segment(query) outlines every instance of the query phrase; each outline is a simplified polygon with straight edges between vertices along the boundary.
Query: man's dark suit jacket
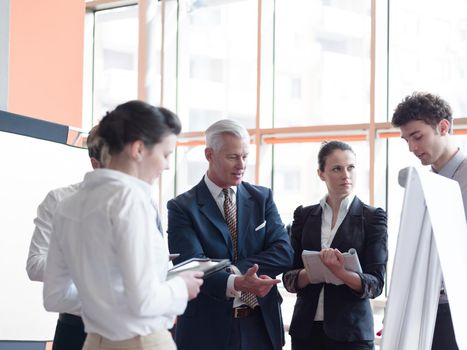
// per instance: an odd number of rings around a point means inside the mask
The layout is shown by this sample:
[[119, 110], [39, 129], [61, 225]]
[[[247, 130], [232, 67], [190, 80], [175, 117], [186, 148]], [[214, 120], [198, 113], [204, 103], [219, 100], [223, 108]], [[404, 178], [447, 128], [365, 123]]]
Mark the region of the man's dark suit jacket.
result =
[[[237, 211], [238, 259], [235, 264], [243, 274], [255, 263], [259, 265], [258, 275], [265, 274], [273, 278], [291, 268], [293, 253], [287, 233], [272, 198], [272, 193], [270, 189], [242, 182], [237, 188]], [[233, 259], [233, 248], [230, 234], [225, 220], [203, 179], [198, 185], [168, 202], [168, 238], [170, 253], [181, 253], [176, 263], [195, 257], [207, 257], [213, 259]], [[230, 274], [225, 270], [206, 278], [197, 298], [189, 302], [185, 313], [177, 319], [176, 334], [176, 342], [179, 350], [201, 349], [206, 350], [221, 350], [226, 348], [233, 320], [232, 315], [233, 298], [226, 298], [227, 280]], [[275, 285], [268, 294], [259, 301], [266, 328], [274, 350], [282, 348], [284, 337], [280, 306], [282, 300]], [[255, 339], [250, 339], [251, 349], [255, 348]]]
[[[355, 197], [346, 216], [337, 231], [330, 247], [346, 252], [351, 248], [355, 248], [358, 254], [363, 274], [359, 274], [362, 280], [363, 293], [357, 293], [345, 285], [321, 284], [311, 284], [302, 289], [296, 288], [297, 298], [289, 332], [291, 336], [306, 340], [310, 337], [313, 322], [321, 289], [324, 288], [324, 330], [327, 336], [333, 340], [348, 342], [365, 340], [370, 341], [374, 339], [373, 317], [369, 299], [381, 294], [384, 284], [384, 277], [388, 255], [387, 250], [387, 218], [384, 210], [366, 205]], [[301, 254], [304, 249], [317, 251], [321, 251], [321, 227], [322, 209], [319, 204], [306, 207], [301, 206], [296, 209], [292, 226], [291, 241], [295, 252], [293, 269], [303, 269]], [[296, 285], [297, 279], [288, 282]], [[287, 284], [287, 274], [283, 282]]]

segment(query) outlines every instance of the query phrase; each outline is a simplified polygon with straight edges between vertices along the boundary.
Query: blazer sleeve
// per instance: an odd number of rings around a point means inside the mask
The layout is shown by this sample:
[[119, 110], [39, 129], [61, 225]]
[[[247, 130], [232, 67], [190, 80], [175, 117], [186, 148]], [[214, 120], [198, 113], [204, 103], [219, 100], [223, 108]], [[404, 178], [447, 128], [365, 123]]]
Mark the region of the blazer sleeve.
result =
[[266, 232], [262, 251], [237, 261], [235, 264], [243, 274], [254, 264], [258, 264], [259, 268], [258, 275], [267, 275], [273, 278], [282, 273], [290, 269], [292, 262], [293, 252], [288, 234], [282, 221], [272, 197], [272, 191], [268, 188], [265, 203]]
[[299, 206], [294, 212], [294, 219], [292, 224], [291, 233], [291, 244], [294, 252], [292, 269], [283, 274], [283, 282], [284, 286], [288, 292], [293, 293], [298, 293], [298, 277], [300, 270], [304, 268], [303, 262], [301, 256], [303, 249], [301, 240], [304, 223], [306, 219], [305, 210], [304, 206]]
[[387, 216], [384, 210], [380, 208], [364, 208], [369, 210], [364, 215], [364, 221], [365, 239], [363, 255], [360, 259], [364, 262], [362, 267], [363, 273], [358, 273], [362, 281], [362, 292], [357, 294], [362, 298], [375, 298], [381, 294], [384, 286], [384, 278], [388, 256], [387, 242], [388, 238], [387, 233]]

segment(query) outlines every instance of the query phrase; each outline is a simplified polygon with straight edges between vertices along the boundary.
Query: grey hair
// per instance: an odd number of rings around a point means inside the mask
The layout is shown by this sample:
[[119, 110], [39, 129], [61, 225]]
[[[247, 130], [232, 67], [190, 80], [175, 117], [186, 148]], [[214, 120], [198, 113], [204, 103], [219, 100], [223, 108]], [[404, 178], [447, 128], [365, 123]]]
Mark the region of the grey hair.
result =
[[249, 134], [247, 130], [244, 126], [237, 122], [233, 120], [227, 119], [223, 119], [225, 120], [220, 120], [211, 125], [206, 131], [206, 147], [211, 148], [215, 151], [220, 150], [223, 144], [222, 134], [230, 134], [241, 139], [246, 143], [249, 144], [250, 140]]

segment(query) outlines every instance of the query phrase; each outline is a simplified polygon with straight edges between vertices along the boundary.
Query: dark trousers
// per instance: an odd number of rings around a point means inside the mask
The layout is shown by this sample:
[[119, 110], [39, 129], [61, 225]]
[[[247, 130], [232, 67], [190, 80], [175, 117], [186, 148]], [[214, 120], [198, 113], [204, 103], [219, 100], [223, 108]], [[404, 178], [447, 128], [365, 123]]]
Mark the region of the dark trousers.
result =
[[247, 317], [241, 318], [234, 318], [233, 321], [227, 350], [269, 350], [273, 349], [263, 318], [261, 311], [258, 309]]
[[76, 316], [67, 314], [60, 314], [57, 324], [54, 337], [53, 343], [52, 350], [81, 350], [84, 344], [86, 338], [86, 334], [84, 331], [84, 325], [80, 318]]
[[432, 345], [432, 350], [459, 350], [455, 339], [455, 335], [449, 306], [448, 302], [443, 304], [439, 304], [438, 308]]
[[312, 326], [312, 330], [310, 335], [306, 339], [302, 339], [294, 337], [291, 338], [292, 350], [312, 350], [316, 349], [323, 350], [374, 350], [374, 341], [365, 341], [343, 342], [333, 340], [328, 337], [325, 333], [323, 327], [323, 322], [319, 321], [314, 321]]

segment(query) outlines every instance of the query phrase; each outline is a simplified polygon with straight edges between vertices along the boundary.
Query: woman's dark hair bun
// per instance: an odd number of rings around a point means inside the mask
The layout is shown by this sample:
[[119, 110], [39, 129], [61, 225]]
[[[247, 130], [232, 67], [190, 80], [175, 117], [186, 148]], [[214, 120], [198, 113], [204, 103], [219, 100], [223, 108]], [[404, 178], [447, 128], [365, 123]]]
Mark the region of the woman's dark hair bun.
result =
[[118, 106], [112, 111], [106, 113], [99, 125], [99, 134], [108, 146], [110, 155], [121, 153], [126, 144], [139, 140], [143, 141], [146, 146], [151, 146], [162, 141], [164, 137], [170, 134], [178, 135], [181, 130], [181, 124], [177, 115], [166, 108], [153, 106], [145, 102], [137, 100], [133, 100], [122, 104]]

